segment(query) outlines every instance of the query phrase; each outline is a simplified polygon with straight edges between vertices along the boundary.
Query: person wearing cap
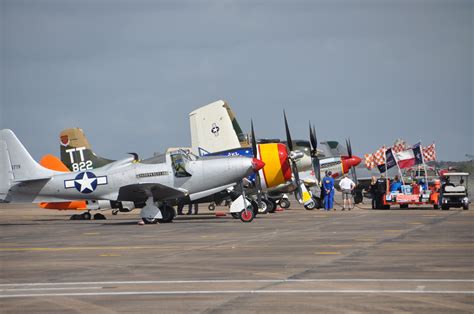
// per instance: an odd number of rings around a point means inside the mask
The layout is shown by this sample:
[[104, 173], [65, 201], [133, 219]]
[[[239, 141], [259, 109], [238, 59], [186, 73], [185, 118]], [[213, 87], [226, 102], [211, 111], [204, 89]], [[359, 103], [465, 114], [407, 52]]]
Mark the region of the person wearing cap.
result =
[[331, 177], [332, 173], [331, 171], [327, 171], [325, 176], [322, 180], [322, 188], [324, 191], [324, 207], [326, 211], [330, 211], [333, 207], [334, 189], [334, 179]]
[[349, 211], [352, 207], [352, 192], [356, 185], [348, 176], [347, 174], [343, 174], [343, 178], [339, 183], [340, 188], [341, 188], [343, 200], [343, 206], [342, 210], [348, 209]]

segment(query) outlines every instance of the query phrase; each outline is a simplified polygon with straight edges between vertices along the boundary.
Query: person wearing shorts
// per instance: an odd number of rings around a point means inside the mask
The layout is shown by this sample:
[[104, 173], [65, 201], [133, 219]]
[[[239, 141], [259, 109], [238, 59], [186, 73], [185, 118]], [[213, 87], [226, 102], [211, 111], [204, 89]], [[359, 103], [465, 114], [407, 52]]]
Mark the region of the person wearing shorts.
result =
[[355, 187], [356, 186], [354, 182], [345, 174], [342, 179], [339, 183], [339, 185], [342, 191], [343, 203], [343, 208], [342, 210], [348, 209], [349, 211], [352, 207], [352, 191]]

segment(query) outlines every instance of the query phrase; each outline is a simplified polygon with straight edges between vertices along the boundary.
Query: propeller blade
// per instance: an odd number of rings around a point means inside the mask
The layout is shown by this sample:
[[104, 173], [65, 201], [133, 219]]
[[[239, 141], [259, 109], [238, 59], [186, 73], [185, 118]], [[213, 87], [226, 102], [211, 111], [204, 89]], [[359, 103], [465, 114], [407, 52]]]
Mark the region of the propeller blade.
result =
[[252, 143], [253, 157], [256, 158], [257, 158], [257, 144], [255, 136], [254, 128], [253, 124], [253, 120], [251, 120], [251, 131]]
[[313, 125], [312, 127], [310, 122], [310, 134], [311, 154], [311, 158], [312, 162], [313, 170], [318, 181], [319, 183], [321, 179], [320, 168], [320, 161], [318, 156], [316, 155], [318, 154], [317, 147], [317, 140], [315, 128]]
[[285, 127], [287, 143], [288, 147], [290, 151], [293, 151], [293, 145], [290, 132], [288, 125], [287, 119], [285, 111], [284, 112], [284, 117]]
[[[261, 178], [260, 177], [259, 172], [258, 170], [255, 174], [256, 178], [255, 179], [255, 186], [257, 189], [257, 203], [259, 207], [261, 206], [262, 194]], [[251, 129], [252, 145], [252, 149], [254, 158], [257, 158], [258, 154], [257, 148], [258, 150], [253, 123], [253, 120], [251, 120]]]
[[316, 155], [317, 153], [317, 141], [314, 130], [314, 126], [312, 129], [311, 123], [310, 121], [309, 125], [310, 139], [311, 148], [313, 155]]

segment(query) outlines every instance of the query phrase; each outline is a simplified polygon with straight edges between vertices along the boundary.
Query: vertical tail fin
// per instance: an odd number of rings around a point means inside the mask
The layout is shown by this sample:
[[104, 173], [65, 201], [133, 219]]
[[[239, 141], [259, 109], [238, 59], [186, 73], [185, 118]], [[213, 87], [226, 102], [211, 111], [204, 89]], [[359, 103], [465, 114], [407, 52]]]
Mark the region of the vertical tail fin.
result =
[[56, 172], [45, 168], [38, 164], [31, 156], [13, 132], [7, 128], [0, 131], [0, 193], [5, 196], [14, 181], [22, 181], [42, 179], [48, 178]]
[[225, 101], [220, 100], [194, 110], [189, 114], [192, 144], [192, 148], [195, 153], [202, 156], [209, 153], [213, 153], [243, 147], [248, 147], [249, 144], [238, 123], [233, 112], [230, 107]]
[[114, 160], [107, 159], [96, 155], [92, 150], [91, 146], [82, 129], [78, 128], [71, 128], [63, 130], [60, 134], [60, 147], [61, 161], [66, 165], [69, 170], [74, 172], [101, 167], [114, 161]]

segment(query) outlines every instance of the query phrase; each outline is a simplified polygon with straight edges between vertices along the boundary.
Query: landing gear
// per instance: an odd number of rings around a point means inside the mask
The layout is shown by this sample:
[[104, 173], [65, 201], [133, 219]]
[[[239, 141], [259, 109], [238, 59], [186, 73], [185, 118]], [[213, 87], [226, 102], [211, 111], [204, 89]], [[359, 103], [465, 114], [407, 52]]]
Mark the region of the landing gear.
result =
[[268, 212], [269, 207], [268, 206], [268, 201], [264, 199], [262, 199], [260, 203], [260, 206], [258, 206], [258, 213], [261, 214], [267, 214]]
[[172, 221], [176, 215], [174, 208], [168, 205], [165, 205], [161, 206], [160, 210], [163, 218], [158, 220], [159, 223], [168, 223], [172, 222]]
[[96, 213], [94, 216], [94, 220], [106, 220], [106, 217], [102, 214], [100, 213]]
[[280, 207], [286, 209], [290, 208], [291, 204], [289, 200], [284, 198], [282, 198], [279, 203]]
[[353, 198], [354, 196], [354, 204], [357, 204], [362, 203], [363, 199], [363, 197], [362, 190], [355, 190], [354, 194]]
[[92, 214], [91, 216], [90, 212], [85, 212], [82, 214], [81, 215], [84, 221], [85, 220], [90, 220], [92, 218]]
[[112, 210], [112, 215], [117, 215], [119, 211], [120, 210], [116, 208]]
[[146, 202], [146, 204], [141, 210], [140, 215], [142, 219], [145, 224], [155, 224], [161, 219], [163, 219], [163, 216], [160, 210], [155, 204], [153, 200], [153, 197], [149, 197]]
[[317, 206], [317, 204], [314, 198], [312, 198], [312, 200], [306, 204], [304, 206], [306, 210], [312, 210], [316, 208]]
[[448, 205], [442, 204], [441, 206], [442, 210], [449, 210], [450, 207]]
[[208, 208], [210, 211], [214, 211], [216, 206], [214, 203], [210, 203], [208, 206]]

